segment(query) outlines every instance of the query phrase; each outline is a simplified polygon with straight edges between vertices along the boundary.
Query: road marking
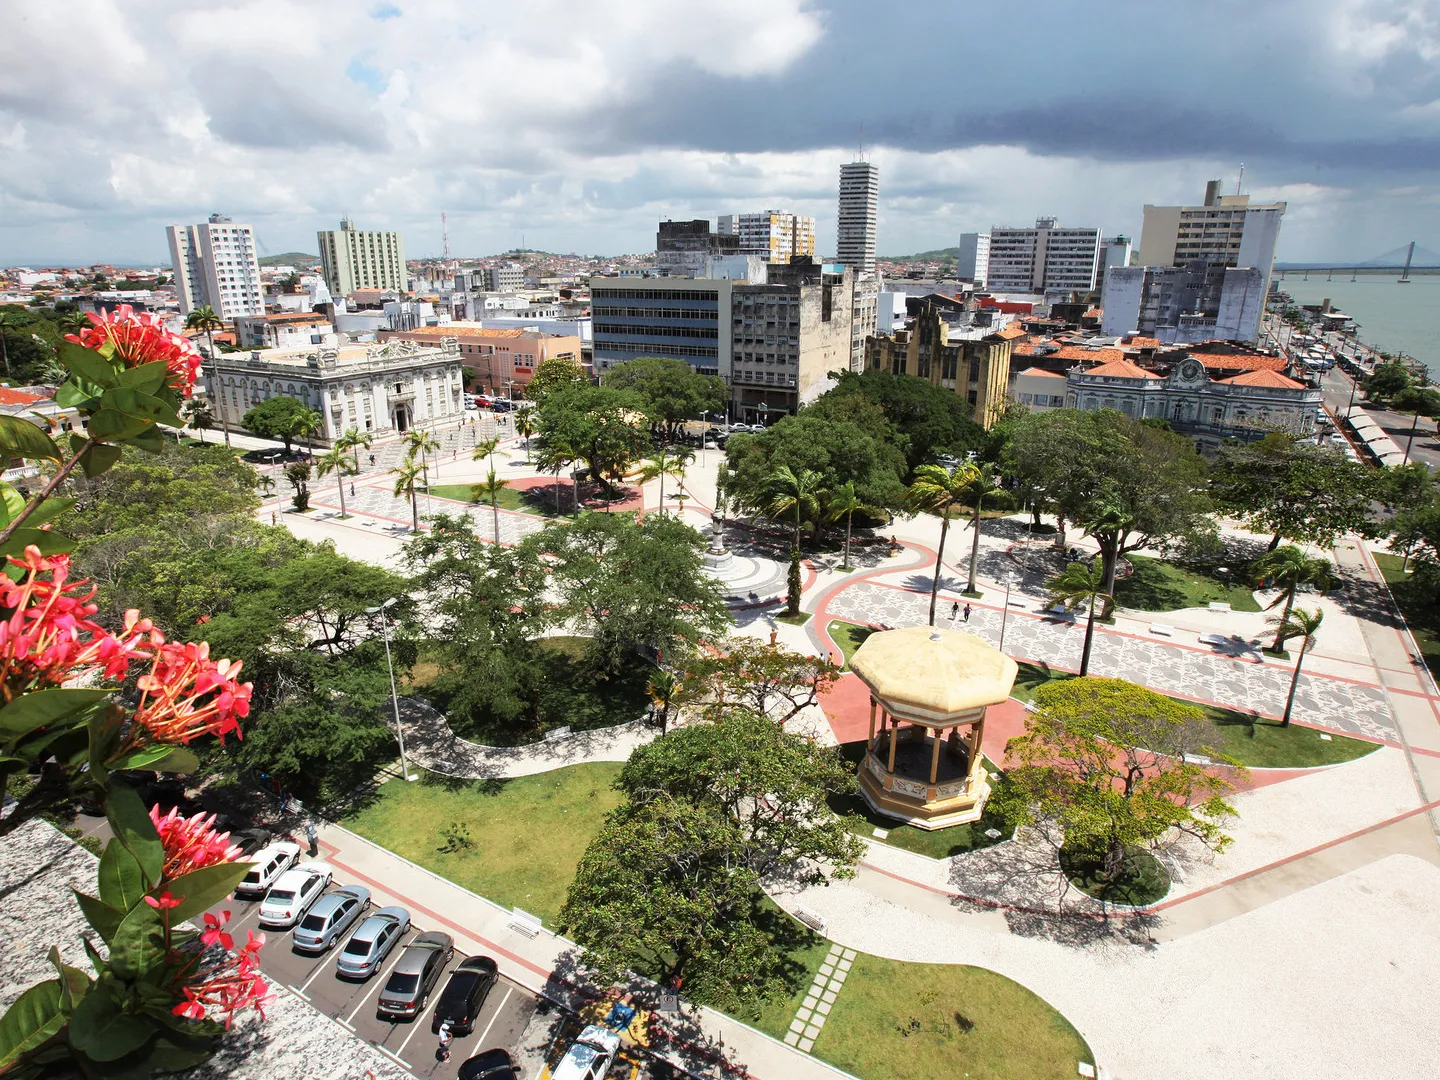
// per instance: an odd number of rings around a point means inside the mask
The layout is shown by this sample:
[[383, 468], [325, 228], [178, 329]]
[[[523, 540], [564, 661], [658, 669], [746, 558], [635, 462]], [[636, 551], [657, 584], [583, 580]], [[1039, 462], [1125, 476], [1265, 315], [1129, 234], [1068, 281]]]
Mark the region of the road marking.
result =
[[403, 1054], [410, 1041], [421, 1028], [423, 1020], [428, 1011], [428, 1000], [425, 1007], [418, 1010], [413, 1022], [411, 1030], [395, 1052], [398, 1060], [398, 1055]]
[[348, 1025], [365, 1005], [372, 994], [376, 994], [387, 980], [390, 973], [397, 964], [408, 942], [401, 940], [392, 950], [389, 966], [384, 972], [377, 972], [370, 980], [373, 985], [365, 993], [351, 1014], [345, 1018]]
[[288, 989], [289, 989], [298, 996], [307, 1001], [312, 999], [300, 989], [292, 984], [287, 984]]
[[472, 1049], [479, 1053], [491, 1030], [503, 1011], [506, 1004], [514, 991], [514, 986], [506, 987], [506, 992], [490, 1021], [477, 1040]]
[[409, 1063], [400, 1058], [397, 1054], [390, 1051], [377, 1043], [372, 1042], [371, 1045], [384, 1054], [408, 1070], [412, 1068]]
[[303, 993], [319, 975], [322, 972], [332, 965], [326, 962], [331, 958], [327, 952], [321, 954], [321, 961], [316, 969], [299, 989], [301, 996], [308, 996]]

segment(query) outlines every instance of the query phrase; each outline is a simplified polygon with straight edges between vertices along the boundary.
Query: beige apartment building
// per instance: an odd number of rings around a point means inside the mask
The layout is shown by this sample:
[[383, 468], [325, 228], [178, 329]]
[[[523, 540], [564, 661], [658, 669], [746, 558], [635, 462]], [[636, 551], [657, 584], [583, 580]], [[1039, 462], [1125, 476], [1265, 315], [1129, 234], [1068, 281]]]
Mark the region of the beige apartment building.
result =
[[1264, 280], [1262, 293], [1268, 293], [1280, 228], [1287, 203], [1251, 204], [1248, 194], [1221, 195], [1219, 180], [1208, 182], [1202, 206], [1168, 206], [1144, 205], [1138, 264], [1144, 267], [1183, 267], [1197, 261], [1222, 263], [1224, 267], [1253, 267], [1262, 273]]
[[332, 297], [345, 298], [357, 290], [396, 290], [402, 293], [408, 291], [408, 278], [402, 239], [398, 232], [357, 230], [352, 220], [342, 219], [340, 230], [321, 231], [317, 233], [323, 275]]
[[558, 335], [517, 328], [490, 328], [477, 324], [453, 324], [396, 331], [381, 331], [377, 336], [382, 340], [397, 339], [432, 345], [454, 342], [464, 367], [474, 374], [466, 377], [468, 388], [504, 397], [521, 398], [540, 364], [549, 359], [571, 359], [583, 365], [581, 339], [574, 335]]
[[787, 263], [797, 256], [813, 257], [815, 253], [815, 218], [776, 210], [768, 210], [764, 212], [734, 215], [722, 215], [718, 218], [717, 233], [738, 236], [738, 253], [744, 255], [758, 255], [773, 263]]

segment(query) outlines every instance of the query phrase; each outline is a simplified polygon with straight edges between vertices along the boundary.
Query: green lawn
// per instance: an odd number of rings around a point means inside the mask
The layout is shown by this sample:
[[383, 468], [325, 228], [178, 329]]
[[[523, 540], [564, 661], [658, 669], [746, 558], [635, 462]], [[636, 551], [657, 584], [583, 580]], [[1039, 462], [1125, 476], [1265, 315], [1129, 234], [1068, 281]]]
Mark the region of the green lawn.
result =
[[[1274, 767], [1297, 768], [1334, 764], [1356, 759], [1374, 751], [1378, 744], [1333, 733], [1327, 741], [1316, 729], [1295, 725], [1283, 729], [1278, 721], [1199, 702], [1187, 702], [1200, 708], [1215, 729], [1216, 741], [1212, 748], [1213, 754], [1226, 756], [1247, 767]], [[1034, 690], [1048, 681], [1069, 679], [1077, 676], [1042, 665], [1022, 662], [1011, 696], [1023, 701], [1034, 701]]]
[[1132, 575], [1116, 580], [1116, 599], [1121, 606], [1142, 611], [1168, 611], [1191, 607], [1203, 607], [1212, 601], [1229, 602], [1233, 610], [1254, 612], [1261, 610], [1248, 585], [1228, 582], [1193, 569], [1180, 567], [1157, 559], [1130, 554], [1127, 558], [1133, 568]]
[[[540, 917], [553, 928], [582, 853], [601, 827], [602, 817], [620, 803], [620, 794], [611, 785], [622, 763], [590, 763], [511, 780], [455, 781], [422, 771], [420, 782], [392, 780], [383, 785], [372, 803], [342, 822], [346, 827], [412, 861], [505, 907], [517, 906]], [[473, 847], [456, 853], [443, 852], [442, 830], [458, 821], [466, 824]]]
[[[507, 487], [500, 490], [497, 501], [501, 509], [533, 514], [546, 517], [570, 516], [574, 498], [569, 490], [562, 491], [560, 500], [561, 512], [557, 516], [553, 494], [546, 496], [532, 494], [527, 490]], [[469, 484], [438, 484], [430, 486], [429, 493], [434, 496], [469, 503], [477, 503], [486, 509], [491, 505], [487, 497], [482, 503], [473, 498], [473, 487]]]
[[1440, 611], [1429, 594], [1415, 583], [1412, 575], [1401, 571], [1404, 560], [1399, 556], [1381, 553], [1372, 553], [1431, 673], [1440, 672]]
[[865, 639], [875, 632], [877, 628], [836, 620], [830, 622], [827, 627], [827, 632], [836, 645], [841, 649], [843, 656], [842, 668], [848, 670], [850, 661], [854, 653]]
[[1095, 1061], [1088, 1046], [1072, 1025], [1046, 1002], [1020, 984], [988, 970], [972, 966], [907, 963], [862, 954], [857, 957], [812, 1051], [815, 1055], [866, 1080], [931, 1080], [966, 1077], [976, 1080], [1066, 1080], [1077, 1076], [1077, 1063]]

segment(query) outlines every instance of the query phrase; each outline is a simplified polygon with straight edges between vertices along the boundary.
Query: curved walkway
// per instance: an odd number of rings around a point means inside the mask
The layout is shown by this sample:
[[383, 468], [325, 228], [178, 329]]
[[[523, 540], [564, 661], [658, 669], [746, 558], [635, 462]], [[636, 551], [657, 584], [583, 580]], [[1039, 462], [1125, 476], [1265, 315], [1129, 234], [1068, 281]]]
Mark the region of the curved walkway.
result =
[[409, 761], [427, 770], [449, 776], [472, 779], [500, 779], [532, 775], [586, 762], [627, 760], [634, 749], [654, 739], [658, 733], [638, 720], [612, 727], [573, 733], [536, 743], [513, 747], [491, 747], [461, 739], [453, 732], [445, 716], [424, 700], [413, 697], [400, 700], [401, 719]]

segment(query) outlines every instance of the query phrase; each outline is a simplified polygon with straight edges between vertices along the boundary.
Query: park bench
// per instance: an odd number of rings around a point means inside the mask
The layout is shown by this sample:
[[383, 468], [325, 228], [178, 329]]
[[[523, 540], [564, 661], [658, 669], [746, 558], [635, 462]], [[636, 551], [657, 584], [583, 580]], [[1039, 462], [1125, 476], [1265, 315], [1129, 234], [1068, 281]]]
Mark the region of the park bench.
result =
[[1148, 627], [1151, 633], [1163, 636], [1172, 637], [1175, 635], [1175, 628], [1171, 625], [1160, 623], [1153, 623]]
[[1209, 602], [1208, 609], [1213, 612], [1230, 612], [1232, 609], [1229, 602]]
[[1214, 633], [1200, 634], [1198, 639], [1201, 644], [1213, 646], [1227, 646], [1231, 644], [1231, 639], [1222, 634]]
[[794, 914], [797, 919], [817, 932], [823, 933], [825, 929], [825, 920], [817, 914], [804, 907], [798, 907], [794, 910]]
[[514, 907], [508, 924], [509, 928], [515, 930], [528, 938], [533, 939], [541, 932], [543, 925], [539, 917]]

